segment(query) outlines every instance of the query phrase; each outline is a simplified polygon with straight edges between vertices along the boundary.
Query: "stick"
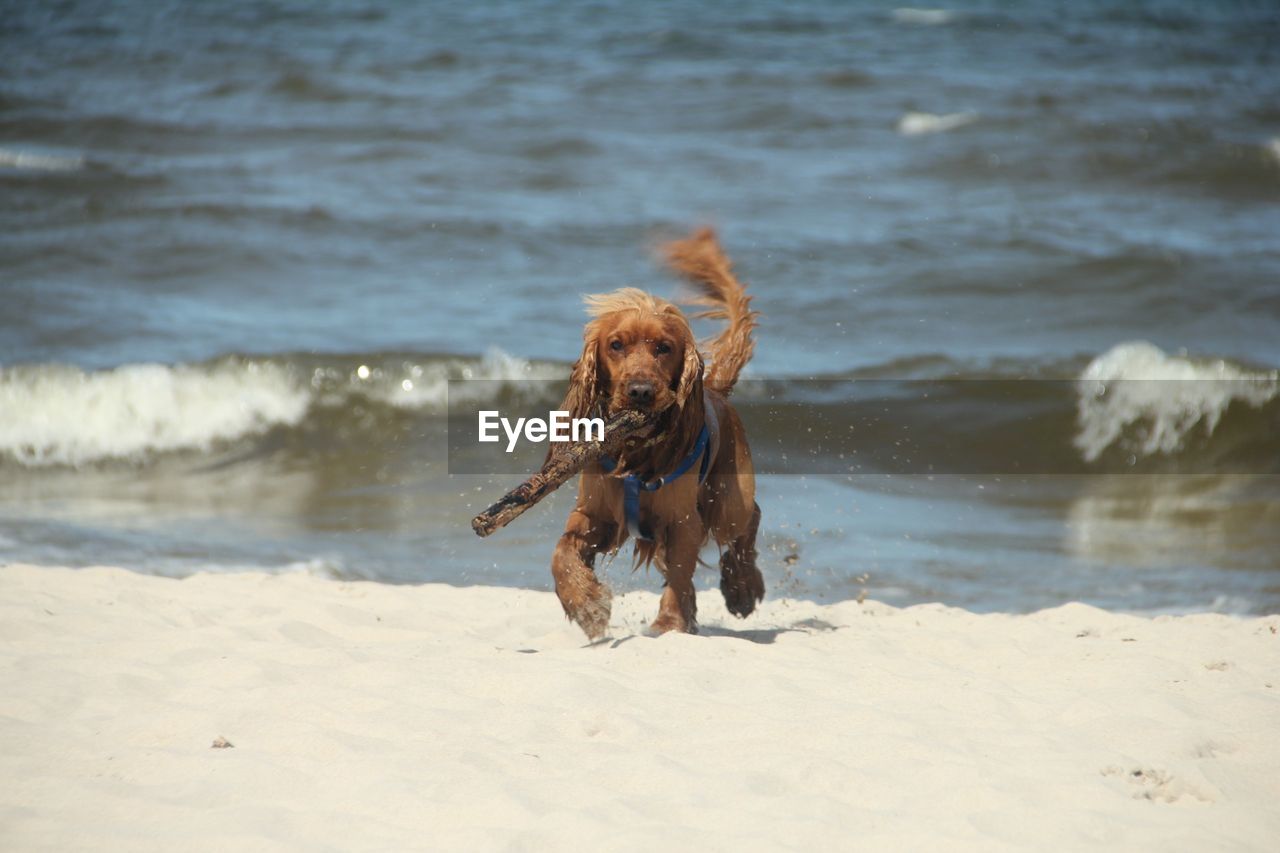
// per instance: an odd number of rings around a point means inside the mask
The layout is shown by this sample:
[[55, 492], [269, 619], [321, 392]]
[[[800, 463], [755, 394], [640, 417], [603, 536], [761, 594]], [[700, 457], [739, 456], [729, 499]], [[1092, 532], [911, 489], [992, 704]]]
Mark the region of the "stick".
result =
[[634, 410], [625, 410], [612, 417], [605, 425], [603, 440], [572, 443], [553, 453], [539, 470], [473, 519], [470, 526], [481, 537], [486, 537], [516, 518], [558, 488], [589, 463], [604, 455], [615, 455], [625, 440], [653, 422], [654, 416], [650, 413]]

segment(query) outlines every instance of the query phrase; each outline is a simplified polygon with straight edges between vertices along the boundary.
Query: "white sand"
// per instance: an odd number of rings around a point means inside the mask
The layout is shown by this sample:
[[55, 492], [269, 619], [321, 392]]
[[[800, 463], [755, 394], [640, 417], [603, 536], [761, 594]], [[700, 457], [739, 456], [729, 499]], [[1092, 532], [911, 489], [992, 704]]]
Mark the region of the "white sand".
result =
[[[746, 623], [729, 619], [715, 594], [702, 595], [703, 636], [636, 637], [656, 609], [655, 596], [634, 593], [615, 603], [613, 640], [587, 648], [549, 593], [341, 583], [303, 576], [204, 575], [177, 582], [113, 569], [73, 570], [8, 566], [0, 578], [0, 850], [225, 850], [588, 849], [593, 850], [1085, 848], [1172, 850], [1277, 849], [1280, 823], [1280, 617], [1241, 619], [1212, 615], [1146, 619], [1072, 605], [1028, 616], [977, 615], [946, 608], [771, 601]], [[235, 748], [211, 749], [220, 735]]]

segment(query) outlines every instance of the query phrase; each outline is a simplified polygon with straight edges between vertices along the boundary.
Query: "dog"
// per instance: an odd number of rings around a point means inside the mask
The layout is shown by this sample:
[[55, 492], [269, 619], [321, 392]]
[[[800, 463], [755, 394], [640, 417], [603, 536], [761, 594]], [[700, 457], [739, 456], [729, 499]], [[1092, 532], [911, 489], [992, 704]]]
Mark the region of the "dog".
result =
[[675, 304], [633, 287], [585, 297], [590, 321], [585, 325], [583, 353], [573, 366], [563, 408], [574, 417], [605, 417], [626, 409], [650, 410], [659, 416], [645, 440], [630, 440], [617, 459], [602, 459], [588, 465], [580, 475], [578, 496], [551, 559], [555, 590], [567, 616], [594, 641], [606, 633], [611, 610], [611, 592], [594, 574], [596, 555], [617, 552], [630, 537], [636, 539], [635, 566], [656, 564], [665, 583], [652, 633], [698, 632], [694, 574], [701, 548], [713, 537], [720, 551], [721, 590], [730, 613], [745, 619], [765, 595], [764, 580], [756, 564], [756, 540], [760, 519], [751, 454], [741, 420], [727, 398], [752, 354], [758, 315], [711, 228], [664, 246], [666, 264], [696, 289], [687, 303], [704, 309], [696, 317], [725, 321], [725, 328], [700, 351], [685, 314]]

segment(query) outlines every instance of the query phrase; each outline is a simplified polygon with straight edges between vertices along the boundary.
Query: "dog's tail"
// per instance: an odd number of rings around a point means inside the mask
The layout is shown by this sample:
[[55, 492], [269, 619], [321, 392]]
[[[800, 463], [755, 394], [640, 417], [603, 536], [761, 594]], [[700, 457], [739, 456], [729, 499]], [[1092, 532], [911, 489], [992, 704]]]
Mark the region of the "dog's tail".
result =
[[712, 229], [703, 227], [686, 238], [669, 243], [662, 250], [668, 266], [696, 288], [696, 293], [684, 302], [706, 308], [695, 317], [726, 321], [726, 327], [716, 336], [703, 344], [708, 363], [704, 372], [704, 385], [725, 395], [729, 394], [753, 353], [755, 344], [751, 334], [756, 325], [758, 313], [749, 309], [751, 297], [746, 294], [744, 285], [734, 276], [729, 258], [724, 254]]

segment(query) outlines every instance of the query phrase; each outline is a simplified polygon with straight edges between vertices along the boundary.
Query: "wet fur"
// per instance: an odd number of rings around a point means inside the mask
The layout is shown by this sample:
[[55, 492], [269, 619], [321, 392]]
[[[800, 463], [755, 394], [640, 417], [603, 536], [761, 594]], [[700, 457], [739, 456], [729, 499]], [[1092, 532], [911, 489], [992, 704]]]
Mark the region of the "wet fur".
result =
[[631, 405], [625, 393], [629, 381], [651, 382], [658, 389], [653, 409], [661, 413], [653, 433], [662, 439], [654, 446], [622, 453], [614, 473], [608, 474], [595, 462], [580, 476], [578, 497], [552, 558], [552, 573], [564, 612], [593, 639], [605, 634], [610, 612], [610, 592], [594, 575], [595, 555], [616, 552], [628, 539], [620, 474], [634, 473], [647, 480], [671, 471], [692, 449], [706, 420], [705, 404], [713, 405], [719, 421], [718, 445], [705, 482], [699, 484], [695, 469], [655, 492], [641, 492], [641, 514], [654, 533], [654, 542], [636, 542], [636, 564], [656, 564], [666, 582], [654, 631], [697, 631], [693, 576], [701, 547], [713, 538], [720, 550], [721, 590], [730, 611], [741, 618], [749, 615], [764, 595], [763, 579], [756, 565], [755, 541], [760, 518], [751, 455], [743, 427], [728, 398], [755, 345], [751, 337], [757, 315], [711, 230], [705, 229], [663, 248], [669, 266], [699, 290], [691, 302], [705, 309], [702, 315], [726, 321], [724, 330], [700, 349], [684, 314], [675, 304], [632, 287], [586, 298], [589, 316], [582, 353], [573, 368], [563, 408], [574, 417], [603, 416]]

